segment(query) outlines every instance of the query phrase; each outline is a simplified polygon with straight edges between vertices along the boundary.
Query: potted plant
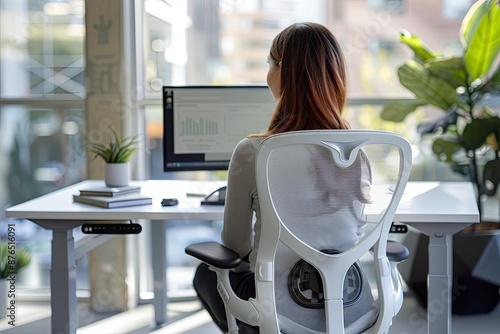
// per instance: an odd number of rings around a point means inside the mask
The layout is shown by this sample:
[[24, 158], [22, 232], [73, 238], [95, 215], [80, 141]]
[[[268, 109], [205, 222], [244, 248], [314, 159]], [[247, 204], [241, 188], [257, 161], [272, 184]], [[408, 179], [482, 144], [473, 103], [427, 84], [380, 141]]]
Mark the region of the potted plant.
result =
[[434, 134], [432, 150], [439, 160], [449, 163], [454, 171], [469, 177], [476, 187], [478, 207], [481, 213], [481, 198], [486, 195], [491, 196], [496, 194], [500, 180], [500, 118], [485, 102], [485, 98], [500, 93], [500, 68], [499, 64], [500, 42], [500, 5], [497, 0], [480, 0], [473, 5], [463, 20], [460, 31], [462, 50], [461, 54], [456, 56], [445, 56], [428, 48], [420, 38], [405, 31], [401, 33], [400, 40], [414, 51], [414, 58], [403, 63], [398, 69], [399, 82], [416, 96], [415, 100], [391, 102], [386, 104], [381, 113], [381, 119], [399, 122], [403, 121], [406, 116], [422, 106], [431, 105], [442, 111], [440, 117], [430, 122], [418, 125], [418, 132], [425, 134]]
[[104, 180], [106, 185], [110, 187], [119, 187], [128, 185], [130, 176], [130, 165], [129, 160], [139, 149], [139, 135], [129, 136], [122, 138], [117, 134], [116, 130], [110, 127], [111, 135], [110, 141], [107, 145], [100, 143], [93, 142], [88, 144], [88, 149], [90, 153], [94, 154], [94, 158], [100, 157], [104, 160], [105, 164]]
[[[475, 186], [477, 193], [477, 204], [482, 218], [482, 197], [496, 195], [500, 181], [500, 116], [487, 105], [487, 98], [500, 93], [500, 5], [497, 0], [479, 0], [470, 9], [462, 22], [459, 36], [462, 48], [461, 55], [447, 56], [432, 50], [417, 36], [405, 31], [401, 33], [400, 40], [414, 51], [414, 59], [405, 61], [398, 69], [399, 82], [415, 95], [415, 99], [387, 103], [380, 114], [382, 119], [397, 122], [403, 121], [407, 115], [424, 106], [431, 106], [442, 111], [438, 118], [430, 122], [420, 124], [416, 130], [424, 135], [432, 136], [432, 151], [439, 160], [450, 164], [452, 170], [468, 177]], [[485, 222], [481, 220], [481, 224], [475, 224], [465, 232], [454, 235], [453, 272], [453, 291], [460, 291], [453, 297], [452, 310], [454, 314], [488, 313], [499, 303], [498, 284], [484, 276], [472, 273], [490, 240], [499, 224], [495, 222]], [[427, 259], [427, 236], [419, 235], [416, 248], [410, 251], [416, 256], [411, 265], [411, 270], [405, 279], [413, 290], [422, 305], [426, 305], [426, 275]]]
[[15, 244], [9, 244], [8, 242], [2, 241], [0, 244], [0, 319], [6, 316], [7, 306], [7, 300], [9, 297], [7, 292], [10, 280], [9, 281], [10, 276], [16, 274], [30, 263], [31, 258], [29, 252], [25, 248], [21, 247], [15, 248]]

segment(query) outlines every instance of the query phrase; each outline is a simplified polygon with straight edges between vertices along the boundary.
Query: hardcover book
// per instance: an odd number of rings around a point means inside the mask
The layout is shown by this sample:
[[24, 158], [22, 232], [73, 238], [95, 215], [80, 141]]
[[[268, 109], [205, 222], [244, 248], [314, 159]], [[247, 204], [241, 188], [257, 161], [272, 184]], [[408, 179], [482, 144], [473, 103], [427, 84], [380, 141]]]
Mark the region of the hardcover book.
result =
[[123, 195], [138, 192], [140, 191], [140, 186], [135, 186], [113, 187], [108, 187], [104, 186], [102, 187], [88, 188], [84, 189], [80, 189], [80, 196], [103, 196], [110, 197]]
[[111, 197], [101, 196], [89, 196], [73, 195], [74, 202], [84, 203], [105, 208], [116, 208], [133, 206], [144, 205], [152, 204], [152, 198], [148, 197], [138, 194], [125, 194], [127, 195], [115, 196]]

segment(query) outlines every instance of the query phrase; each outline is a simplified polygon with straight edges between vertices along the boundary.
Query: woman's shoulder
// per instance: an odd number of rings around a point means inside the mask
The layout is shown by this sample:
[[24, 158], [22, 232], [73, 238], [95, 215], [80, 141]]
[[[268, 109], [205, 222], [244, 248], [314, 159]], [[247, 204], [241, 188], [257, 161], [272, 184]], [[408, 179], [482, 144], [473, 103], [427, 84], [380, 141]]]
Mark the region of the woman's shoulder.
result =
[[265, 138], [257, 137], [245, 137], [244, 139], [240, 140], [235, 149], [236, 150], [246, 150], [250, 148], [257, 149], [260, 144], [263, 140]]
[[255, 160], [256, 153], [261, 142], [263, 138], [256, 138], [246, 137], [238, 142], [238, 143], [234, 149], [231, 159], [232, 162], [237, 162], [240, 164], [245, 163], [245, 164], [249, 163], [253, 163]]

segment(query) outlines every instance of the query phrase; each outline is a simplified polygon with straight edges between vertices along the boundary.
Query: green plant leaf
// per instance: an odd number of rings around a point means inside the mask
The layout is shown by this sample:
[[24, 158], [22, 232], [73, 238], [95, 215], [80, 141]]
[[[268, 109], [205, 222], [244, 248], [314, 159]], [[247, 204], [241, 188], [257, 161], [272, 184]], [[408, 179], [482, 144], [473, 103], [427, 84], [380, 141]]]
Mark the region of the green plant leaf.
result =
[[438, 158], [439, 160], [447, 162], [453, 162], [452, 156], [454, 154], [462, 149], [462, 147], [456, 138], [450, 137], [445, 138], [441, 137], [433, 141], [432, 149], [434, 153]]
[[471, 6], [464, 18], [461, 25], [459, 33], [459, 37], [464, 49], [468, 45], [473, 37], [474, 33], [477, 28], [480, 16], [483, 15], [486, 10], [488, 5], [487, 2], [490, 0], [478, 0]]
[[391, 101], [385, 104], [380, 114], [381, 119], [388, 121], [401, 122], [405, 119], [407, 115], [415, 111], [418, 107], [423, 106], [428, 104], [424, 101], [416, 100], [410, 101]]
[[420, 38], [419, 36], [410, 34], [408, 31], [404, 30], [400, 32], [400, 41], [407, 45], [413, 50], [416, 61], [423, 63], [428, 60], [439, 56], [431, 50]]
[[121, 150], [117, 156], [115, 162], [120, 163], [129, 161], [131, 157], [134, 153], [138, 151], [138, 149], [131, 149], [127, 150]]
[[120, 138], [117, 133], [115, 129], [112, 127], [110, 127], [110, 129], [112, 133], [114, 140], [114, 141], [118, 147], [119, 145], [120, 147], [121, 143]]
[[489, 83], [489, 90], [495, 92], [500, 92], [500, 65], [492, 76]]
[[467, 75], [464, 66], [464, 62], [462, 57], [453, 57], [455, 58], [450, 58], [432, 59], [425, 63], [425, 66], [429, 71], [432, 75], [440, 78], [448, 82], [451, 86], [455, 88], [467, 85]]
[[100, 143], [88, 143], [87, 147], [90, 153], [94, 154], [96, 156], [93, 158], [100, 157], [106, 162], [109, 163], [119, 163], [126, 162], [130, 160], [131, 156], [139, 150], [138, 146], [139, 144], [140, 135], [128, 136], [129, 137], [120, 138], [117, 132], [110, 126], [111, 136], [109, 142], [107, 145]]
[[10, 274], [19, 272], [19, 271], [30, 263], [31, 259], [30, 253], [23, 247], [16, 247], [14, 257], [15, 261], [15, 265], [9, 265], [9, 255], [8, 246], [7, 242], [0, 242], [0, 278], [6, 278]]
[[496, 83], [500, 83], [500, 66], [498, 66], [496, 71], [492, 76], [491, 81], [495, 81]]
[[447, 111], [445, 115], [440, 118], [436, 120], [418, 125], [417, 130], [420, 133], [435, 133], [440, 131], [444, 132], [448, 131], [448, 128], [452, 127], [457, 123], [458, 115], [455, 107], [453, 107]]
[[454, 105], [460, 104], [460, 100], [456, 94], [454, 87], [444, 80], [438, 77], [433, 76], [423, 65], [413, 60], [409, 60], [398, 69], [398, 74], [401, 84], [411, 91], [421, 100], [431, 104], [444, 110], [448, 110]]
[[467, 150], [474, 150], [479, 148], [486, 143], [486, 139], [490, 134], [494, 133], [498, 134], [500, 131], [500, 118], [496, 117], [489, 118], [474, 119], [464, 127], [463, 136], [463, 147]]
[[452, 162], [450, 165], [452, 171], [461, 175], [465, 176], [470, 179], [471, 177], [471, 169], [469, 164], [467, 164]]
[[7, 269], [8, 256], [7, 255], [7, 245], [6, 243], [2, 243], [1, 245], [0, 243], [0, 278], [4, 278], [4, 275], [6, 275]]
[[484, 3], [476, 8], [477, 13], [473, 13], [468, 22], [468, 26], [464, 29], [467, 43], [464, 56], [465, 66], [469, 75], [468, 80], [470, 83], [482, 77], [488, 73], [499, 54], [500, 50], [500, 7], [497, 2], [499, 0], [486, 0]]
[[500, 157], [496, 157], [494, 160], [490, 160], [485, 164], [483, 174], [483, 193], [489, 196], [495, 195], [498, 187], [500, 183]]

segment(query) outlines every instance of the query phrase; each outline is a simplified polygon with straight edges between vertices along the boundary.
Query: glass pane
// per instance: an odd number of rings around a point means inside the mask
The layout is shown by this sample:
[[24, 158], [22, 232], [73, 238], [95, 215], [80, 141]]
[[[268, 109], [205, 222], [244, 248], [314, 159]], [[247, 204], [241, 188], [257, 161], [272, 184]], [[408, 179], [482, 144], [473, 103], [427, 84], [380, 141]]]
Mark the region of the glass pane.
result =
[[354, 0], [350, 1], [264, 0], [243, 1], [229, 0], [193, 0], [173, 1], [145, 0], [145, 84], [147, 93], [159, 92], [162, 85], [207, 84], [234, 84], [265, 83], [267, 70], [266, 57], [273, 39], [278, 32], [293, 22], [310, 21], [322, 23], [329, 27], [337, 37], [345, 53], [349, 69], [350, 97], [411, 96], [400, 84], [395, 70], [403, 61], [412, 57], [411, 51], [399, 41], [400, 30], [405, 29], [421, 37], [432, 49], [449, 54], [456, 54], [461, 50], [458, 37], [462, 18], [471, 5], [471, 0], [447, 1], [443, 2], [431, 0], [412, 2], [397, 0]]
[[0, 97], [5, 98], [71, 95], [84, 96], [84, 71], [85, 67], [84, 54], [84, 0], [76, 0], [56, 2], [48, 0], [20, 0], [18, 1], [0, 1], [0, 9], [2, 18], [0, 22], [0, 66], [2, 74], [0, 80]]
[[[0, 111], [0, 205], [3, 209], [75, 183], [83, 179], [86, 173], [85, 153], [83, 149], [84, 111], [80, 108], [39, 108], [22, 105], [1, 105]], [[6, 219], [2, 209], [0, 219], [0, 233], [2, 241], [6, 235], [8, 223], [15, 227], [17, 245], [26, 247], [32, 253], [32, 262], [26, 269], [20, 272], [18, 284], [19, 288], [30, 287], [36, 288], [48, 287], [51, 249], [50, 244], [52, 236], [50, 232], [27, 220], [13, 219]], [[79, 234], [75, 232], [75, 238], [78, 239]]]

